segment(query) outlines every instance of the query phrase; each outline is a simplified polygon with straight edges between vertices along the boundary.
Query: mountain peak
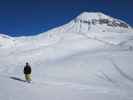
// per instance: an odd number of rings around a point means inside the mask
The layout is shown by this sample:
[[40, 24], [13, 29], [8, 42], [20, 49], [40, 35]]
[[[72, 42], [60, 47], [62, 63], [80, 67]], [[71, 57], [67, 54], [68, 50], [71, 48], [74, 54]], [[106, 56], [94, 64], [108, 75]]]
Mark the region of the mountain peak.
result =
[[83, 19], [87, 19], [85, 20], [89, 19], [87, 20], [96, 19], [100, 19], [104, 18], [105, 19], [110, 18], [111, 20], [111, 17], [104, 14], [105, 13], [99, 12], [83, 12], [76, 18]]
[[127, 28], [125, 29], [131, 28], [131, 26], [127, 24], [127, 23], [123, 21], [109, 16], [103, 13], [99, 12], [84, 12], [82, 13], [74, 19], [75, 25], [77, 23], [81, 25], [86, 24], [88, 26], [98, 26], [96, 25], [101, 26], [106, 26], [110, 28], [115, 28], [113, 27], [117, 28], [115, 27], [122, 28]]
[[118, 33], [132, 33], [133, 31], [132, 27], [130, 25], [123, 21], [119, 19], [115, 18], [112, 17], [105, 14], [101, 12], [83, 12], [80, 14], [68, 23], [66, 24], [49, 31], [49, 32], [54, 33], [58, 32], [65, 33], [84, 33], [88, 34], [93, 33], [102, 35], [103, 34], [116, 33], [120, 34]]

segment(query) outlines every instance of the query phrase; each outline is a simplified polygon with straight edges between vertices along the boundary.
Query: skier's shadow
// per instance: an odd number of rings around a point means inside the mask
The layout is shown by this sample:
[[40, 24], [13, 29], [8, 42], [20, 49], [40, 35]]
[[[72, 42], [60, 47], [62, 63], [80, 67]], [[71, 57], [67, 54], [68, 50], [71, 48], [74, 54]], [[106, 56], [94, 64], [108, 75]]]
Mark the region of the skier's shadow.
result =
[[11, 76], [10, 79], [16, 80], [19, 81], [24, 82], [26, 81], [22, 79], [17, 77]]

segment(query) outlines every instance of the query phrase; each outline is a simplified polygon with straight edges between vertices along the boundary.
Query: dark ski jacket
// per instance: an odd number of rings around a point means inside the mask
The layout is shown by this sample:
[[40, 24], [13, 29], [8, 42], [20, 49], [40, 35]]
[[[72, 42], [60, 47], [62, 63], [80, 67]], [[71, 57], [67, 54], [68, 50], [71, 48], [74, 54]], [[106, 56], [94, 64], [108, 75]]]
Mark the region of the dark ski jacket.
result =
[[31, 74], [31, 69], [30, 65], [26, 65], [24, 68], [24, 74]]

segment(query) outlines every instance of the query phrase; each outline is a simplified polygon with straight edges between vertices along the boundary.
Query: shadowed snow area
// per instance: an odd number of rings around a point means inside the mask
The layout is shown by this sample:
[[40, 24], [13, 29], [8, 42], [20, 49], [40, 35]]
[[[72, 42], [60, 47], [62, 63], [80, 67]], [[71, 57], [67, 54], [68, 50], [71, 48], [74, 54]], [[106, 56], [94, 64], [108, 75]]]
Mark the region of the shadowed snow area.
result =
[[[77, 17], [73, 20], [66, 24], [57, 28], [47, 31], [49, 32], [42, 33], [36, 36], [32, 36], [26, 37], [27, 36], [19, 37], [12, 37], [0, 34], [0, 74], [0, 98], [3, 100], [41, 100], [105, 100], [133, 100], [132, 92], [133, 94], [133, 40], [133, 32], [132, 28], [128, 24], [123, 21], [113, 18], [102, 13], [92, 13], [84, 12]], [[32, 70], [32, 78], [33, 82], [29, 83], [25, 82], [23, 71], [24, 66], [27, 61], [31, 64]]]

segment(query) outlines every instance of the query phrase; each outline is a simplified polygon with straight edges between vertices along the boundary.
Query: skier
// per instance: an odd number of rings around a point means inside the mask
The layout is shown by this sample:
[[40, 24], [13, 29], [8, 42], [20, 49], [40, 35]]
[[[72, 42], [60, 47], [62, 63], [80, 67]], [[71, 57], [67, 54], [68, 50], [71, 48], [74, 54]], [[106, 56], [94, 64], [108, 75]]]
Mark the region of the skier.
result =
[[24, 72], [26, 81], [30, 83], [32, 81], [31, 76], [31, 70], [32, 72], [31, 67], [27, 61], [26, 64], [24, 68]]

